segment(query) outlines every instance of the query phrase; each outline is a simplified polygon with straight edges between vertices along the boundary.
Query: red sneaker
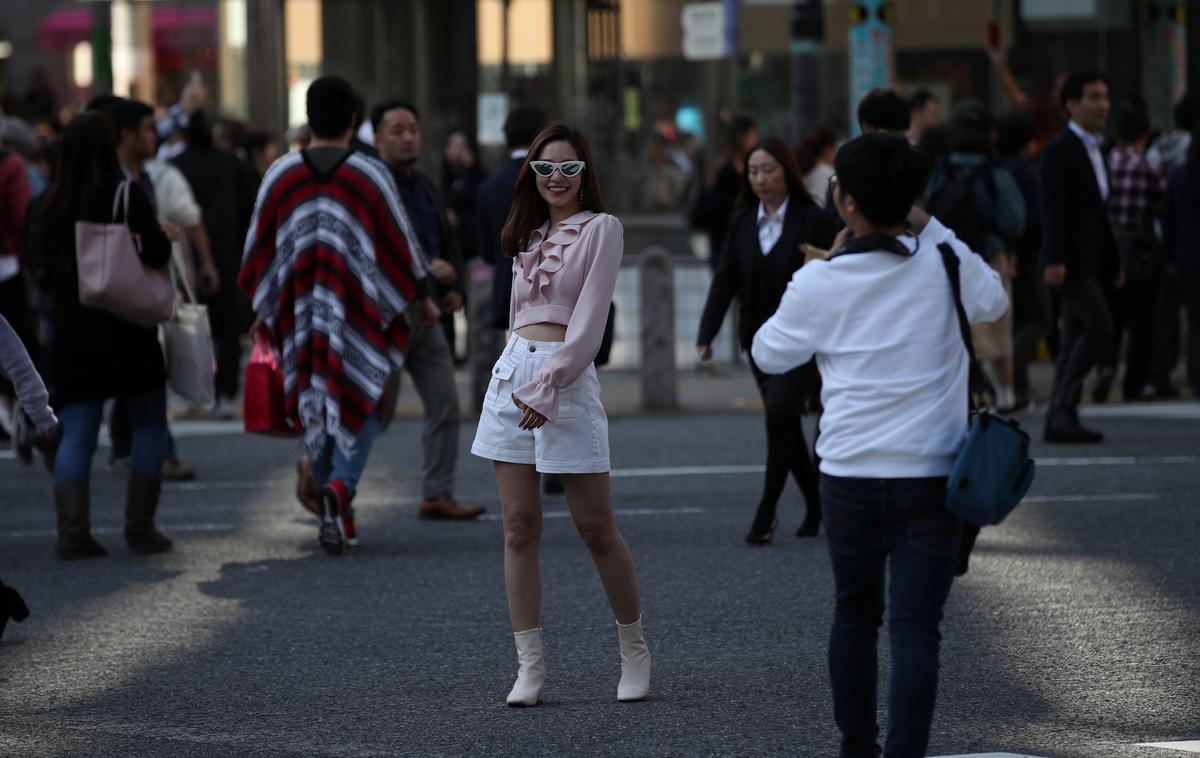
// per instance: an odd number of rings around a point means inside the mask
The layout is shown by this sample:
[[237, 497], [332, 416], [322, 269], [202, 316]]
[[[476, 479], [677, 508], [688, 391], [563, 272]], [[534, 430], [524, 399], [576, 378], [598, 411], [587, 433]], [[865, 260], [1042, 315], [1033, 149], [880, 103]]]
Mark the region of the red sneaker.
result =
[[329, 491], [336, 503], [334, 512], [338, 516], [336, 522], [340, 532], [347, 546], [354, 546], [358, 545], [354, 510], [345, 485], [340, 481], [334, 480], [327, 483], [324, 489]]

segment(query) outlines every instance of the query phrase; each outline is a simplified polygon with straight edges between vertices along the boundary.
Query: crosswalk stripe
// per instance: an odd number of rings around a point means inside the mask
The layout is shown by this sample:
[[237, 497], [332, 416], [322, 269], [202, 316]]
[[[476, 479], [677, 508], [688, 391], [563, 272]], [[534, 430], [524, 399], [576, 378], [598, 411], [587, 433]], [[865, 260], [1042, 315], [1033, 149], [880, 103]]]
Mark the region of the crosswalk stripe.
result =
[[1184, 752], [1200, 753], [1200, 740], [1191, 740], [1189, 741], [1163, 742], [1151, 743], [1138, 743], [1136, 746], [1166, 749]]

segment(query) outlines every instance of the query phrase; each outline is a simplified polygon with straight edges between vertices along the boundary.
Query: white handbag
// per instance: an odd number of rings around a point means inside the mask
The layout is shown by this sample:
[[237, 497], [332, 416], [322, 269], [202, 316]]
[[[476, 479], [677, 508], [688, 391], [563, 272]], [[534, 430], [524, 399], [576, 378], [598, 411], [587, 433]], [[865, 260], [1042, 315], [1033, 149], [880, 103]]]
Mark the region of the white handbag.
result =
[[210, 408], [215, 402], [214, 378], [216, 367], [208, 313], [205, 305], [197, 303], [185, 272], [177, 272], [177, 262], [172, 255], [171, 268], [172, 279], [182, 284], [185, 296], [176, 299], [173, 317], [163, 324], [163, 340], [170, 388], [199, 407]]

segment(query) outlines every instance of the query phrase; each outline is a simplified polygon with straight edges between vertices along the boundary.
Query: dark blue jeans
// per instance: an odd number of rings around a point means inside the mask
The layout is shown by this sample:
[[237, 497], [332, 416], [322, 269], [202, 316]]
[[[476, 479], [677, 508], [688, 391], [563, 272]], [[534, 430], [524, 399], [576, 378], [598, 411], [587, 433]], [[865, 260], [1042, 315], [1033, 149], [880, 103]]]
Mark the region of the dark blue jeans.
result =
[[[102, 401], [82, 401], [65, 406], [58, 411], [61, 437], [55, 460], [55, 478], [58, 483], [88, 482], [90, 478], [91, 462], [96, 448], [102, 413]], [[131, 452], [131, 471], [149, 478], [160, 478], [167, 442], [166, 407], [165, 385], [149, 391], [124, 395], [122, 399], [133, 429]]]
[[892, 661], [888, 705], [888, 731], [883, 754], [889, 758], [924, 757], [935, 705], [939, 663], [940, 625], [957, 558], [960, 522], [944, 509], [946, 477], [901, 479], [842, 478], [822, 474], [821, 493], [836, 588], [836, 607], [829, 648], [829, 662], [836, 723], [842, 735], [841, 757], [879, 756], [877, 712], [877, 640], [885, 606], [884, 591], [888, 588], [888, 621]]

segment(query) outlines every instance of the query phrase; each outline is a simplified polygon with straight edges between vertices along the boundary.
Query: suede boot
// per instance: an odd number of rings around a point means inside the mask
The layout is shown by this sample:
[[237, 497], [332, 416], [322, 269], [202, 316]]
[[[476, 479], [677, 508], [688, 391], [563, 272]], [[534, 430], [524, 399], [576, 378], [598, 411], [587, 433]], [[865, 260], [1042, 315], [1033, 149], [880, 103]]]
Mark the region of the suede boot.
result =
[[159, 553], [169, 551], [172, 547], [172, 542], [154, 527], [154, 520], [161, 489], [161, 479], [154, 477], [148, 477], [131, 472], [128, 479], [124, 535], [127, 546], [131, 552], [145, 554]]
[[519, 667], [517, 679], [507, 698], [507, 705], [520, 707], [537, 705], [543, 699], [545, 670], [544, 663], [544, 654], [540, 627], [530, 630], [514, 633], [518, 656]]
[[623, 702], [641, 701], [647, 697], [650, 689], [651, 659], [645, 639], [641, 618], [628, 625], [618, 624], [622, 675], [618, 686], [617, 699]]
[[88, 482], [55, 483], [54, 495], [57, 518], [57, 529], [56, 556], [62, 560], [71, 560], [98, 557], [107, 555], [107, 550], [90, 535], [90, 486]]

